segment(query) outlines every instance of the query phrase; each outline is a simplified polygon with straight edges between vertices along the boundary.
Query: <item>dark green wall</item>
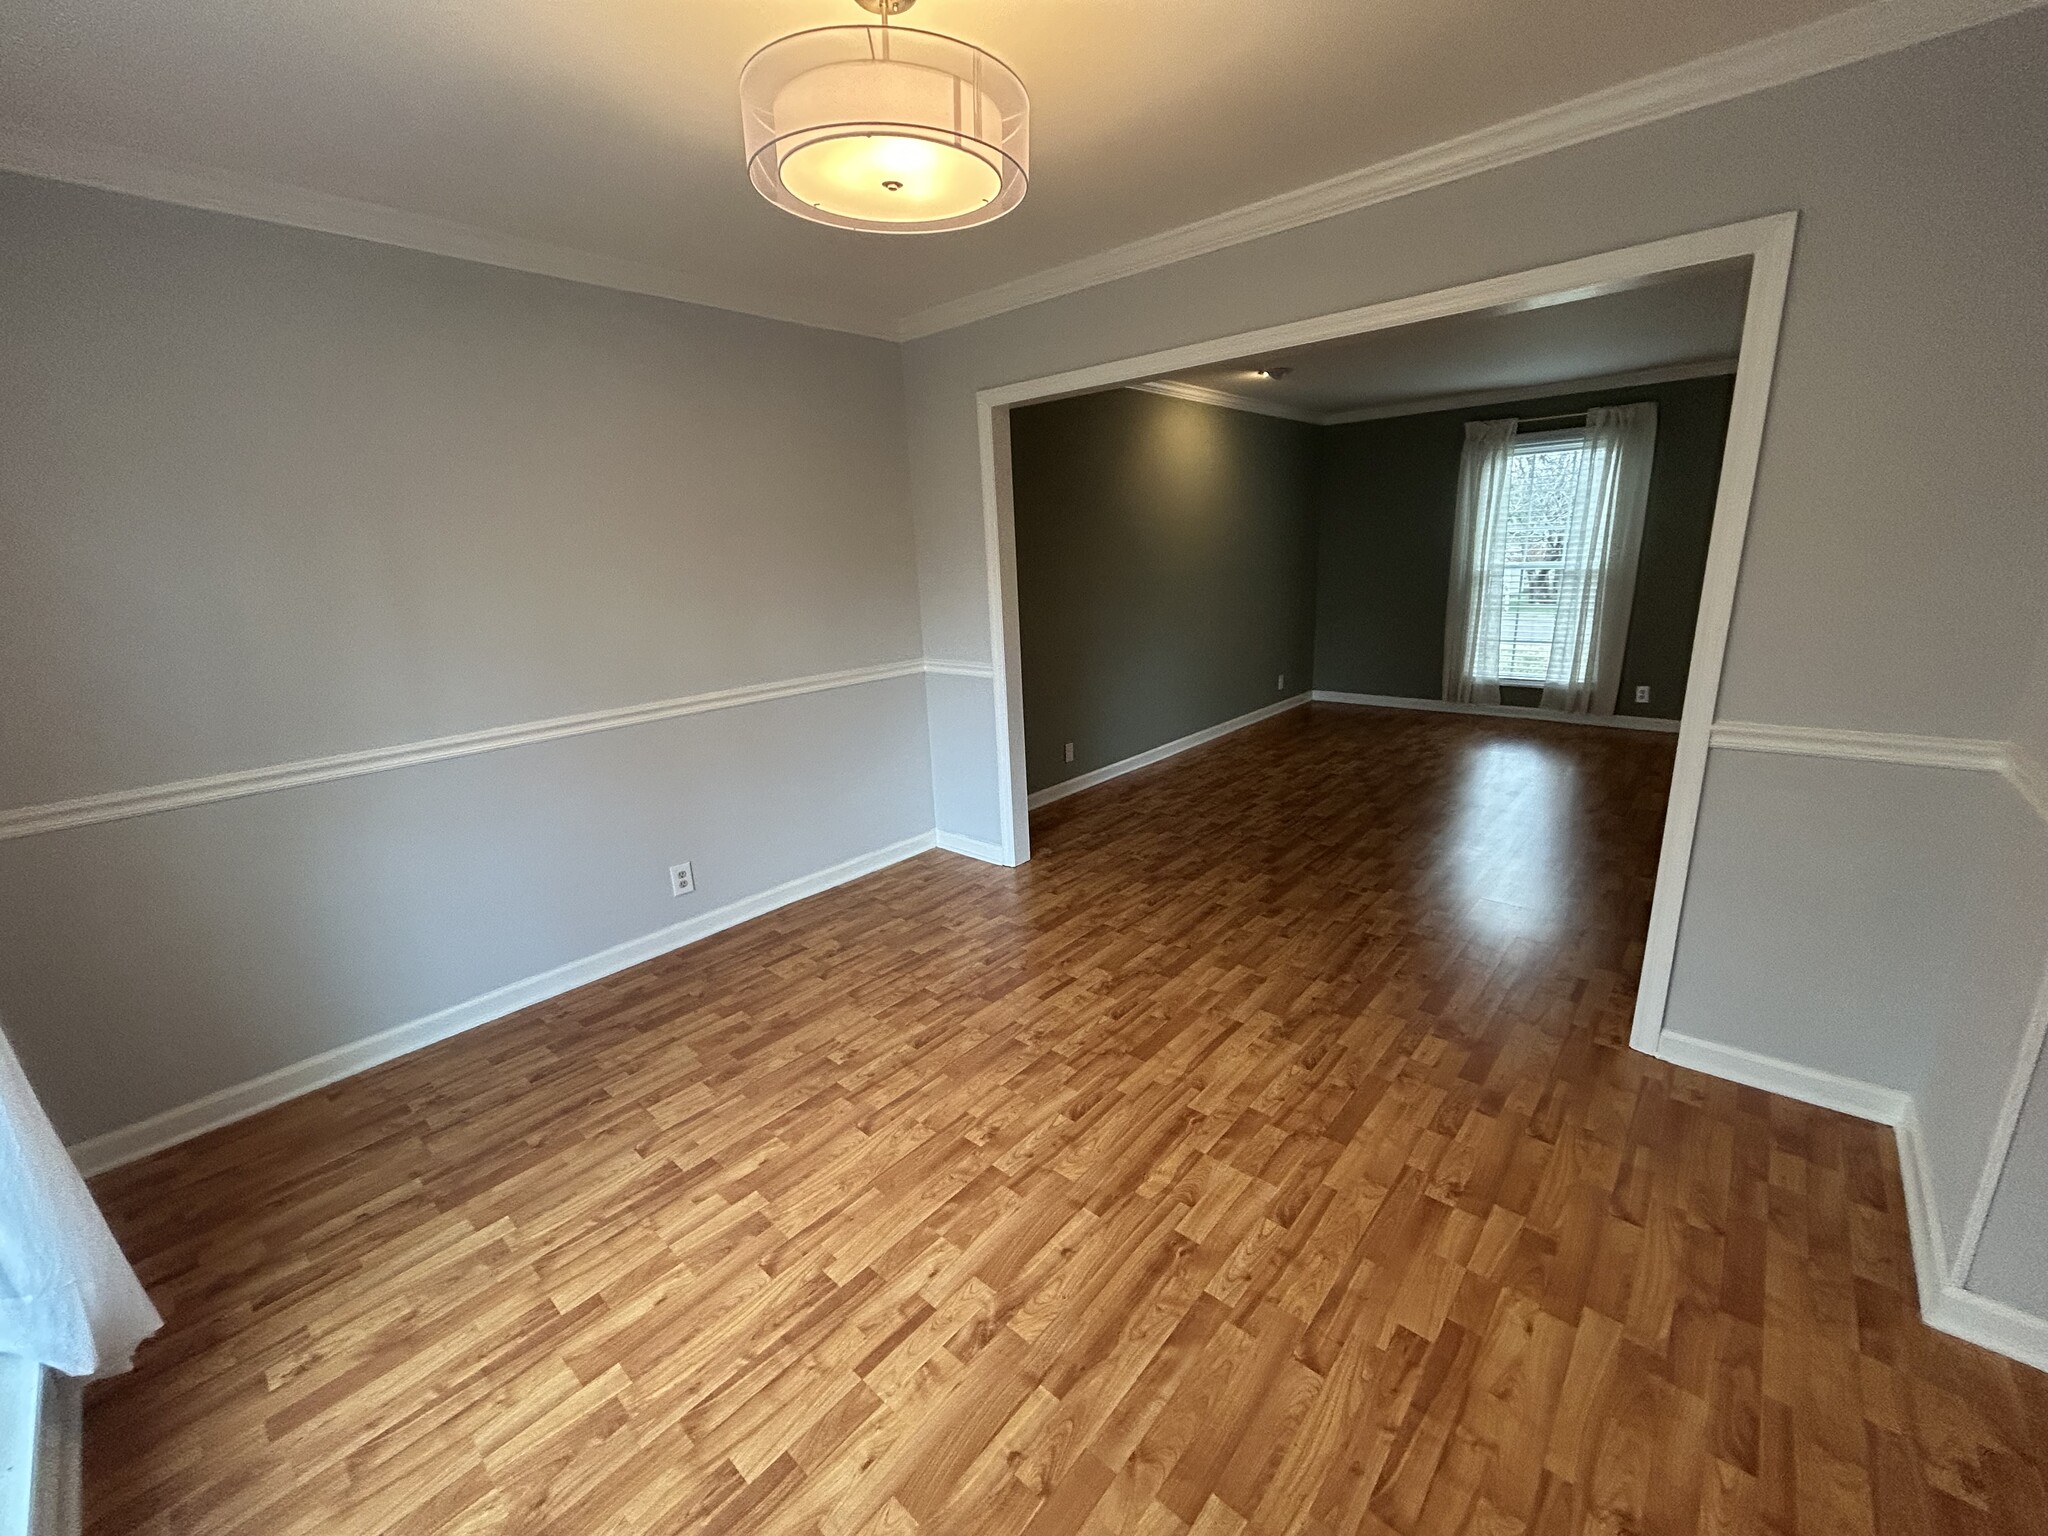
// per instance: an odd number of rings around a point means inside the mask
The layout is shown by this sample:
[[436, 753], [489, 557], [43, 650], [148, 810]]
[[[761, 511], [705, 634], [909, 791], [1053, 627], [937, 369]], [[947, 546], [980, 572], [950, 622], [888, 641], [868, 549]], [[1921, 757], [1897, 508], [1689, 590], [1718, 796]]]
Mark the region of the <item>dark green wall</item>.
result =
[[[1441, 698], [1443, 641], [1456, 492], [1467, 420], [1556, 414], [1650, 399], [1659, 405], [1655, 456], [1617, 713], [1677, 718], [1681, 711], [1733, 384], [1725, 375], [1625, 390], [1545, 396], [1523, 401], [1319, 429], [1314, 491], [1319, 531], [1314, 686], [1321, 690], [1428, 698]], [[1638, 684], [1652, 687], [1649, 705], [1632, 702]]]
[[[1441, 697], [1442, 644], [1456, 488], [1466, 420], [1573, 412], [1594, 405], [1656, 400], [1658, 436], [1618, 711], [1673, 719], [1680, 715], [1733, 380], [1724, 376], [1627, 390], [1545, 396], [1514, 403], [1322, 428], [1125, 389], [1015, 409], [1011, 418], [1028, 782], [1034, 792], [1259, 708], [1304, 688], [1424, 698]], [[1649, 705], [1632, 702], [1638, 683], [1652, 687]]]
[[[1119, 390], [1015, 409], [1011, 421], [1028, 785], [1035, 791], [1307, 690], [1312, 669], [1316, 538], [1312, 484], [1316, 427], [1130, 390]], [[1068, 741], [1076, 746], [1072, 764], [1062, 758]]]

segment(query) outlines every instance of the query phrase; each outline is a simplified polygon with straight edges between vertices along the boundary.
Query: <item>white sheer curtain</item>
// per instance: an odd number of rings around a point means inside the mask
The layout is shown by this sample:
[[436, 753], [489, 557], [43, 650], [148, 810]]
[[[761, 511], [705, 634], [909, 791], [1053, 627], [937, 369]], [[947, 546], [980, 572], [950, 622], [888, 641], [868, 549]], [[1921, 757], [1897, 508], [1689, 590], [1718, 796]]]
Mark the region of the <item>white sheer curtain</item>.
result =
[[1503, 581], [1492, 553], [1501, 547], [1508, 506], [1509, 470], [1517, 424], [1515, 419], [1467, 422], [1458, 490], [1444, 652], [1443, 698], [1452, 702], [1498, 704]]
[[135, 1346], [161, 1326], [161, 1319], [129, 1265], [26, 1080], [10, 1043], [0, 1032], [0, 1353], [15, 1354], [75, 1377], [101, 1376], [128, 1369]]
[[1587, 412], [1580, 508], [1570, 521], [1558, 584], [1558, 613], [1541, 700], [1542, 708], [1575, 713], [1614, 714], [1635, 583], [1656, 429], [1654, 402], [1612, 407], [1596, 407]]

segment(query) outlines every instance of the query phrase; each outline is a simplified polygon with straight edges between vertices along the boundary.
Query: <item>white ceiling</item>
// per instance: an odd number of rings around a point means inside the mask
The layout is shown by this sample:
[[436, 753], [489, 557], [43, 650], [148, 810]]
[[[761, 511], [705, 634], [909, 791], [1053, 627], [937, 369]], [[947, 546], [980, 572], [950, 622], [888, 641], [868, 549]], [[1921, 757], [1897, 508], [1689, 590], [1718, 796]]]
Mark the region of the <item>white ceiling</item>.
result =
[[[1031, 192], [1018, 212], [975, 231], [916, 236], [863, 235], [807, 224], [764, 203], [743, 175], [735, 78], [752, 50], [793, 29], [868, 19], [847, 0], [11, 0], [0, 12], [0, 164], [490, 258], [478, 231], [532, 248], [497, 252], [505, 264], [566, 271], [560, 252], [589, 254], [600, 280], [876, 334], [895, 334], [912, 315], [1234, 208], [1850, 9], [1846, 0], [1715, 0], [1708, 4], [1645, 4], [1642, 0], [1116, 0], [921, 0], [907, 23], [954, 33], [1005, 57], [1024, 77], [1034, 102]], [[1817, 68], [1901, 43], [1899, 12], [1924, 36], [2030, 0], [1888, 0], [1828, 24]]]
[[[1522, 397], [1549, 386], [1731, 361], [1738, 353], [1748, 282], [1747, 261], [1701, 267], [1602, 296], [1539, 307], [1462, 314], [1169, 375], [1171, 381], [1235, 398], [1249, 405], [1312, 420], [1471, 396]], [[1282, 364], [1291, 371], [1279, 380], [1263, 379], [1255, 368]]]

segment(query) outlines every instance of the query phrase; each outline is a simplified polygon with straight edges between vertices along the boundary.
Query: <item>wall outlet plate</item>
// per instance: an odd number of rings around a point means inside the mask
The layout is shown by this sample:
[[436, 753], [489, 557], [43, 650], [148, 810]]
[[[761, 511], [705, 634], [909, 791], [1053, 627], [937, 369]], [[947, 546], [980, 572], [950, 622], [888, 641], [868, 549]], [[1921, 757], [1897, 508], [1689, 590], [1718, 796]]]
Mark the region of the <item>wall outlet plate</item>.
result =
[[1286, 687], [1286, 675], [1282, 673], [1278, 675], [1276, 682], [1276, 691], [1280, 692], [1284, 692]]
[[1075, 758], [1075, 748], [1073, 742], [1068, 742], [1064, 744], [1064, 761], [1071, 763]]
[[1648, 704], [1651, 699], [1651, 688], [1647, 685], [1638, 685], [1634, 690], [1634, 702], [1638, 704]]
[[671, 866], [669, 871], [672, 896], [679, 897], [691, 894], [694, 890], [694, 881], [692, 867], [688, 861]]

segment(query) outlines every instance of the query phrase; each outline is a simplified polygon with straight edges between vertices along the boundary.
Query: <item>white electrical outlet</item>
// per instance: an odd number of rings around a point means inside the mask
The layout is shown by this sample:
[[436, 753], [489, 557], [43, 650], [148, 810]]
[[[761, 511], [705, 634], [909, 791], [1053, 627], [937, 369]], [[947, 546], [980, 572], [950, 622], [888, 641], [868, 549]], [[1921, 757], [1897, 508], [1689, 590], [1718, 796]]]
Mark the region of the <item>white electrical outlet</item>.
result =
[[1278, 675], [1276, 682], [1276, 691], [1284, 692], [1286, 687], [1286, 675], [1282, 673]]
[[1638, 704], [1646, 704], [1650, 702], [1651, 696], [1651, 688], [1647, 685], [1638, 685], [1634, 690], [1634, 702]]
[[694, 881], [691, 863], [684, 862], [670, 866], [670, 879], [672, 896], [679, 897], [691, 894], [694, 890]]
[[1073, 742], [1068, 742], [1064, 744], [1064, 760], [1069, 763], [1073, 762], [1075, 757], [1075, 748]]

